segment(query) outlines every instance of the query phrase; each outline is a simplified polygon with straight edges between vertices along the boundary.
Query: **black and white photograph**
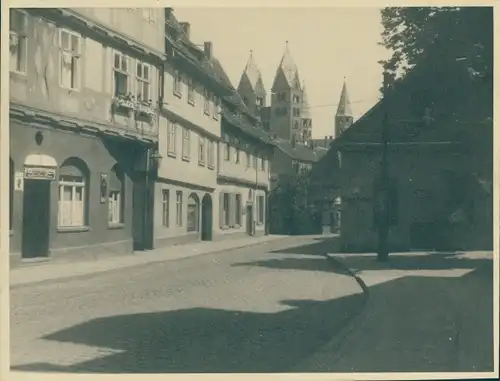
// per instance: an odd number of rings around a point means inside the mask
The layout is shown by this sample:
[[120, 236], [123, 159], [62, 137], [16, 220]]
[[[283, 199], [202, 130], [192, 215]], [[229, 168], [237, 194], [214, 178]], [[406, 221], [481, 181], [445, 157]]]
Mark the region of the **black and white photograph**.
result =
[[284, 376], [299, 372], [305, 380], [326, 374], [357, 379], [421, 378], [498, 378], [498, 246], [499, 232], [494, 150], [494, 6], [479, 5], [371, 4], [352, 6], [347, 2], [306, 1], [282, 2], [172, 2], [159, 1], [87, 2], [67, 0], [60, 9], [49, 1], [30, 6], [2, 1], [1, 247], [2, 259], [2, 377], [61, 377], [135, 374], [138, 380], [153, 374], [219, 374]]

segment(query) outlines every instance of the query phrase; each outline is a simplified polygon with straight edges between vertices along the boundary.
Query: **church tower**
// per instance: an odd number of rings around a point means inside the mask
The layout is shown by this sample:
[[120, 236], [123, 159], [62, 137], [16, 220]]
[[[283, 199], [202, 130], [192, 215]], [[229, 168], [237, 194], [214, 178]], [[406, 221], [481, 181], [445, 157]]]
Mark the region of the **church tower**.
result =
[[309, 108], [309, 103], [307, 95], [306, 88], [305, 84], [303, 82], [302, 89], [302, 109], [301, 113], [302, 125], [302, 136], [303, 140], [307, 141], [312, 138], [312, 120]]
[[337, 110], [335, 118], [335, 138], [337, 138], [348, 128], [353, 124], [353, 114], [351, 108], [351, 106], [346, 84], [345, 77], [344, 81]]
[[250, 50], [250, 55], [244, 70], [240, 79], [237, 91], [247, 107], [254, 115], [259, 116], [262, 108], [266, 106], [266, 97], [267, 95], [264, 86], [261, 73], [253, 58], [253, 52]]
[[271, 134], [275, 134], [280, 138], [291, 141], [304, 141], [304, 129], [301, 114], [302, 110], [303, 94], [297, 67], [289, 51], [287, 41], [284, 54], [277, 70], [271, 91], [270, 130]]

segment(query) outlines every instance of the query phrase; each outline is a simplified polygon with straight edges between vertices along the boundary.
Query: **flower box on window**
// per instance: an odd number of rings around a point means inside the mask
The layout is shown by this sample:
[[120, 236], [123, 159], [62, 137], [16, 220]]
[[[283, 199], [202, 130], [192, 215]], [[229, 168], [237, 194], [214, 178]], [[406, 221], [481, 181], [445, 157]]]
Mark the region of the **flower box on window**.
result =
[[138, 102], [135, 106], [136, 113], [142, 115], [146, 116], [151, 117], [155, 116], [156, 113], [153, 104], [151, 100], [147, 101], [142, 101]]
[[114, 100], [114, 104], [116, 108], [134, 109], [135, 107], [135, 99], [134, 95], [130, 94], [126, 94], [128, 95], [121, 95], [117, 96]]

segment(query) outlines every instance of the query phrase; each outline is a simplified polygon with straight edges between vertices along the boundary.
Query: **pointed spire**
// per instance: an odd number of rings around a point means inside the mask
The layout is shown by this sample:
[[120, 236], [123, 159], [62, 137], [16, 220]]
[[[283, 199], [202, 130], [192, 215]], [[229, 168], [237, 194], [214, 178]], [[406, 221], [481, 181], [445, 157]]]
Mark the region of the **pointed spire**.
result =
[[351, 108], [351, 106], [346, 83], [346, 79], [344, 76], [344, 81], [338, 106], [336, 116], [348, 116], [352, 117], [353, 115]]
[[298, 74], [298, 70], [296, 65], [290, 53], [288, 41], [286, 41], [285, 46], [285, 51], [282, 58], [276, 73], [275, 80], [273, 85], [273, 89], [280, 72], [284, 75], [287, 82], [290, 87], [300, 88], [300, 78]]
[[256, 91], [257, 87], [259, 86], [259, 82], [260, 82], [262, 87], [263, 80], [262, 82], [262, 75], [259, 69], [254, 60], [253, 55], [253, 50], [250, 50], [250, 54], [241, 79], [243, 79], [243, 76], [246, 76], [251, 85], [253, 90]]

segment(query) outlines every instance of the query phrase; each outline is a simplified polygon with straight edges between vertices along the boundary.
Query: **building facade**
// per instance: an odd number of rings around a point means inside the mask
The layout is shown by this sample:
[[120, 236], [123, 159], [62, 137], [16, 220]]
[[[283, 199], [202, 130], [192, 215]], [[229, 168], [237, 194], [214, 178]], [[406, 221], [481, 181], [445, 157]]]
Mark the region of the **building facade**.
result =
[[218, 184], [219, 198], [219, 234], [226, 237], [234, 237], [242, 235], [258, 236], [268, 233], [268, 199], [270, 187], [270, 163], [272, 158], [274, 145], [268, 134], [258, 127], [258, 117], [247, 110], [239, 95], [235, 91], [234, 96], [223, 98], [222, 139], [219, 148]]
[[165, 43], [167, 56], [164, 78], [164, 103], [161, 111], [159, 135], [159, 149], [163, 159], [158, 172], [155, 196], [155, 238], [156, 246], [202, 240], [210, 241], [218, 238], [220, 231], [218, 222], [219, 218], [219, 197], [217, 181], [219, 168], [219, 149], [221, 138], [221, 100], [235, 91], [225, 75], [218, 60], [214, 57], [212, 42], [205, 42], [202, 50], [190, 40], [190, 24], [176, 20], [172, 8], [166, 8], [165, 13], [166, 26]]
[[162, 74], [163, 46], [157, 36], [164, 33], [163, 13], [158, 9], [95, 8], [89, 9], [32, 8], [10, 10], [10, 170], [11, 174], [10, 247], [12, 259], [35, 260], [69, 255], [94, 256], [132, 251], [134, 247], [147, 247], [147, 204], [145, 198], [151, 161], [157, 145], [158, 108], [159, 92], [156, 86]]

